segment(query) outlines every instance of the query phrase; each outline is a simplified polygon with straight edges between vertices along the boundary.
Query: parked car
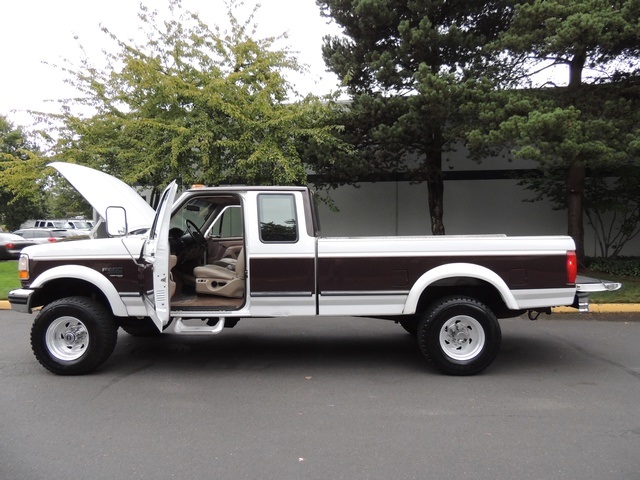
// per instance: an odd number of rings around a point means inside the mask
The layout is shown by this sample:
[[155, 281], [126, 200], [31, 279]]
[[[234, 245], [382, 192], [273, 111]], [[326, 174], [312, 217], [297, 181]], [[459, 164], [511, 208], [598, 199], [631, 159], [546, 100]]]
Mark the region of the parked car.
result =
[[80, 237], [83, 232], [77, 232], [72, 230], [62, 229], [38, 228], [25, 228], [14, 232], [14, 234], [19, 235], [38, 244], [51, 243], [64, 240], [70, 237]]
[[17, 259], [19, 256], [22, 249], [27, 246], [34, 245], [35, 242], [26, 239], [18, 235], [9, 233], [2, 232], [0, 235], [0, 260]]
[[91, 221], [82, 219], [71, 219], [67, 221], [71, 226], [72, 229], [77, 230], [83, 230], [88, 231], [92, 229], [93, 228], [93, 224]]
[[34, 228], [43, 228], [64, 229], [71, 229], [74, 227], [66, 220], [36, 220], [34, 224]]

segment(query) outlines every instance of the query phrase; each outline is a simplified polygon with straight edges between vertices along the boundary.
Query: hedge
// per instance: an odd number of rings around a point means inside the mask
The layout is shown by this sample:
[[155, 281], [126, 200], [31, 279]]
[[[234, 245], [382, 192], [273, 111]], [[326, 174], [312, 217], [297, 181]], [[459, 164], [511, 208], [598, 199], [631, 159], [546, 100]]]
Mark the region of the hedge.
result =
[[605, 273], [615, 275], [631, 276], [640, 277], [640, 257], [624, 257], [605, 258], [587, 258], [584, 263], [587, 268], [591, 270]]

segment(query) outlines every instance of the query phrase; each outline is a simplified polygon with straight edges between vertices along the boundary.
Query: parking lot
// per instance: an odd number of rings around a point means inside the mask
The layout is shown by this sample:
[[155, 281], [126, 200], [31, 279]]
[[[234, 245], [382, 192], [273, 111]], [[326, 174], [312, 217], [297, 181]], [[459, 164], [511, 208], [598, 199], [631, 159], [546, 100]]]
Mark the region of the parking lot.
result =
[[57, 377], [38, 365], [28, 346], [31, 316], [0, 310], [4, 335], [0, 338], [0, 409], [0, 479], [168, 479], [172, 478], [265, 479], [640, 479], [640, 318], [635, 314], [564, 316], [532, 322], [523, 318], [501, 321], [504, 342], [498, 360], [480, 376], [459, 378], [440, 375], [424, 361], [413, 338], [397, 325], [379, 320], [351, 318], [275, 319], [247, 319], [217, 337], [167, 337], [140, 340], [121, 332], [114, 355], [94, 374], [82, 377]]

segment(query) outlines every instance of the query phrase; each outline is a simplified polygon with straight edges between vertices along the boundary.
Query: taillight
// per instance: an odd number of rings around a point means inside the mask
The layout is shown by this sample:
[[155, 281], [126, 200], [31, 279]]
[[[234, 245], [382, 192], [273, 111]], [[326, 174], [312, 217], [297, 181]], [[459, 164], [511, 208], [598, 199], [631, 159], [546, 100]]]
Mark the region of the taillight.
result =
[[9, 250], [13, 250], [15, 247], [16, 246], [12, 243], [6, 243], [5, 246], [6, 249]]
[[569, 251], [567, 254], [567, 284], [575, 284], [577, 277], [578, 267], [577, 254], [573, 251]]
[[52, 243], [56, 242], [56, 238], [52, 237], [49, 237], [48, 240], [48, 242]]
[[20, 256], [18, 263], [18, 269], [19, 279], [22, 280], [28, 280], [30, 276], [29, 271], [29, 260], [28, 256], [24, 254]]

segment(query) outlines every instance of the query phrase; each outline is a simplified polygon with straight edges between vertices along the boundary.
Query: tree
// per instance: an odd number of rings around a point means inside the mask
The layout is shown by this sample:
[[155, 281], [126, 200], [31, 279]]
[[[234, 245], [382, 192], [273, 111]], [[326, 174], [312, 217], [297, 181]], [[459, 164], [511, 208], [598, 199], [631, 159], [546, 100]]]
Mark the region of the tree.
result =
[[[508, 26], [511, 10], [509, 1], [491, 0], [456, 2], [441, 0], [422, 2], [407, 0], [316, 0], [323, 14], [335, 20], [343, 29], [345, 37], [326, 37], [323, 52], [328, 67], [339, 76], [352, 98], [349, 126], [351, 138], [370, 166], [370, 171], [375, 174], [405, 166], [406, 178], [415, 181], [427, 181], [432, 234], [444, 234], [442, 154], [462, 137], [459, 126], [470, 120], [463, 115], [465, 103], [478, 100], [487, 87], [484, 77], [493, 66], [493, 59], [484, 54], [482, 46], [496, 39], [497, 35]], [[404, 162], [409, 155], [418, 155], [420, 161], [410, 166]]]
[[593, 175], [588, 178], [585, 200], [585, 213], [589, 224], [593, 227], [598, 243], [600, 257], [615, 257], [619, 255], [626, 244], [640, 235], [640, 164], [632, 168], [624, 165], [613, 179], [598, 175]]
[[[64, 66], [82, 97], [65, 101], [65, 109], [58, 118], [63, 124], [56, 150], [58, 159], [94, 166], [123, 178], [126, 182], [152, 186], [158, 191], [171, 179], [178, 178], [184, 186], [196, 183], [216, 184], [238, 182], [254, 184], [306, 184], [307, 174], [301, 154], [310, 142], [338, 152], [348, 151], [335, 136], [338, 127], [331, 122], [334, 103], [311, 96], [291, 98], [295, 93], [284, 77], [284, 71], [302, 68], [288, 50], [274, 50], [274, 38], [256, 39], [251, 16], [243, 23], [234, 16], [234, 0], [228, 4], [229, 32], [225, 33], [218, 27], [209, 28], [196, 14], [182, 10], [180, 0], [171, 0], [170, 9], [174, 19], [161, 22], [156, 13], [141, 5], [139, 18], [147, 37], [143, 43], [120, 40], [107, 29], [103, 30], [118, 45], [118, 52], [108, 55], [108, 64], [104, 69], [96, 68], [88, 58], [78, 67]], [[96, 112], [85, 118], [78, 114], [78, 105]]]
[[[596, 255], [603, 257], [616, 257], [629, 242], [640, 235], [640, 165], [625, 161], [607, 169], [590, 169], [585, 179], [584, 206], [586, 220], [593, 229], [597, 244]], [[526, 188], [534, 192], [535, 196], [531, 201], [537, 201], [545, 198], [551, 200], [556, 210], [566, 210], [566, 168], [559, 164], [558, 168], [549, 165], [542, 176], [534, 175], [522, 182]]]
[[44, 166], [44, 161], [39, 155], [38, 148], [28, 140], [27, 136], [21, 128], [14, 127], [5, 116], [0, 115], [0, 204], [4, 207], [0, 208], [0, 224], [5, 224], [9, 230], [16, 230], [27, 219], [44, 215], [45, 207], [43, 183], [40, 174]]
[[[559, 202], [558, 206], [566, 206], [568, 215], [568, 233], [575, 239], [579, 257], [584, 256], [584, 231], [583, 218], [587, 175], [590, 170], [595, 175], [608, 171], [620, 171], [620, 165], [638, 166], [637, 146], [640, 123], [637, 61], [640, 54], [640, 0], [584, 0], [568, 2], [561, 0], [529, 0], [517, 5], [510, 27], [493, 45], [495, 49], [507, 52], [509, 60], [524, 73], [522, 78], [512, 78], [522, 85], [544, 69], [562, 65], [568, 68], [567, 86], [544, 85], [540, 88], [524, 92], [520, 91], [502, 92], [501, 107], [486, 113], [487, 124], [495, 128], [489, 136], [514, 145], [517, 156], [537, 160], [546, 177], [561, 175], [564, 180], [565, 192], [562, 200], [546, 193], [552, 191], [546, 182], [538, 182], [541, 194]], [[475, 131], [470, 134], [476, 141], [481, 136]], [[588, 69], [596, 74], [591, 77], [585, 76]]]

